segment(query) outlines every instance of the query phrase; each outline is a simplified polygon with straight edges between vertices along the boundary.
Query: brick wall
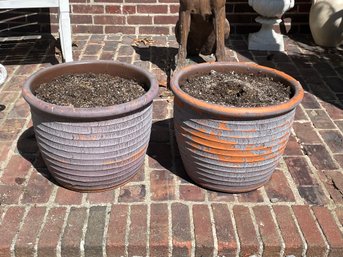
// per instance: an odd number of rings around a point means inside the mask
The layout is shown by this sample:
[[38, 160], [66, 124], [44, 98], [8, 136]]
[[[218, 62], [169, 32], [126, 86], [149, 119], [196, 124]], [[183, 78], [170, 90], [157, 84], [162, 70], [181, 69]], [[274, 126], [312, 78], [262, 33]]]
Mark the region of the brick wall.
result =
[[[145, 34], [172, 34], [174, 26], [178, 18], [178, 0], [70, 0], [72, 25], [74, 33], [90, 33], [101, 34], [106, 33]], [[57, 10], [53, 8], [49, 9], [3, 10], [0, 13], [0, 33], [15, 32], [57, 32]], [[227, 16], [231, 24], [232, 32], [240, 34], [252, 32], [257, 30], [259, 26], [254, 20], [257, 15], [254, 11], [248, 4], [248, 0], [228, 0], [226, 5], [227, 9]], [[295, 0], [296, 4], [294, 8], [286, 13], [284, 17], [285, 22], [281, 24], [281, 31], [286, 32], [297, 32], [308, 33], [308, 14], [311, 4], [311, 0]]]

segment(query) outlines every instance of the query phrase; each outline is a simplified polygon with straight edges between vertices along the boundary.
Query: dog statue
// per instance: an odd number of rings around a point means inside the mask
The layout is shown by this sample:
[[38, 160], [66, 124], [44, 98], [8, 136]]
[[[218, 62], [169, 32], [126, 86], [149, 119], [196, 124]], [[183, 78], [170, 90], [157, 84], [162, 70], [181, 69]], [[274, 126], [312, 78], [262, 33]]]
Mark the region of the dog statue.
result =
[[206, 55], [215, 54], [216, 61], [225, 61], [225, 41], [228, 37], [230, 32], [230, 26], [228, 21], [226, 18], [225, 6], [226, 0], [180, 0], [179, 19], [176, 25], [175, 30], [176, 38], [179, 44], [177, 67], [184, 66], [187, 55], [198, 55], [199, 53]]

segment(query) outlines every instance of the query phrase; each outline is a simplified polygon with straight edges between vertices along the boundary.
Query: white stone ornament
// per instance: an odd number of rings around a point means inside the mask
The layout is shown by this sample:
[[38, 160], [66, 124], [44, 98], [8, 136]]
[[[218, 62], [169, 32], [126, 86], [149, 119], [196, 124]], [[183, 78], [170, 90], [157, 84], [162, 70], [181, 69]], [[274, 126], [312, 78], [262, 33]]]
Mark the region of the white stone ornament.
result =
[[5, 81], [7, 76], [7, 72], [4, 66], [0, 64], [0, 85], [2, 85]]
[[343, 0], [318, 0], [314, 1], [310, 9], [309, 22], [310, 27], [313, 38], [316, 44], [326, 47], [335, 47], [342, 43], [343, 43]]
[[261, 29], [258, 32], [249, 34], [249, 42], [248, 46], [249, 50], [255, 50], [278, 51], [284, 51], [284, 43], [283, 36], [273, 30], [273, 26], [279, 24], [281, 21], [281, 16], [288, 10], [294, 7], [294, 0], [249, 0], [249, 4], [259, 15], [255, 20], [262, 25]]

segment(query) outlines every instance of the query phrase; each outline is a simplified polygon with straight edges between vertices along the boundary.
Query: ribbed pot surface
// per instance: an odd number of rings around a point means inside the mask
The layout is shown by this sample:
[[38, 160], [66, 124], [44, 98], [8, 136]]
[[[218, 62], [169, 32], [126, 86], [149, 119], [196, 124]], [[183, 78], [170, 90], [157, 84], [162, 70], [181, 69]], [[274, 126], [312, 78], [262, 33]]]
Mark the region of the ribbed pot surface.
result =
[[36, 137], [40, 151], [51, 174], [61, 185], [74, 190], [83, 191], [103, 190], [121, 185], [134, 176], [143, 164], [150, 136], [152, 115], [152, 104], [146, 108], [130, 115], [119, 118], [96, 122], [63, 122], [55, 121], [34, 112], [32, 112], [32, 116]]
[[247, 191], [252, 190], [262, 185], [269, 180], [281, 157], [285, 148], [290, 134], [290, 130], [294, 115], [294, 110], [288, 113], [278, 117], [263, 120], [249, 121], [244, 121], [205, 119], [196, 119], [197, 113], [191, 109], [187, 108], [182, 108], [176, 101], [174, 115], [176, 136], [183, 163], [188, 174], [194, 181], [205, 187], [217, 190], [231, 192]]
[[[269, 180], [283, 153], [288, 141], [296, 107], [303, 97], [303, 90], [298, 82], [286, 74], [269, 68], [253, 64], [235, 63], [207, 63], [185, 67], [174, 74], [171, 80], [171, 88], [175, 96], [174, 105], [174, 123], [177, 142], [186, 172], [197, 184], [210, 189], [227, 192], [244, 192], [253, 190], [263, 185]], [[244, 74], [268, 75], [281, 82], [291, 86], [293, 95], [289, 102], [267, 107], [245, 108], [228, 107], [205, 102], [192, 97], [181, 90], [179, 84], [192, 76], [198, 76], [202, 74], [209, 74], [212, 69], [221, 72], [229, 72], [233, 71]]]
[[[158, 84], [156, 79], [151, 73], [133, 65], [110, 61], [87, 61], [85, 62], [74, 62], [57, 65], [41, 70], [27, 80], [23, 88], [23, 96], [30, 105], [34, 129], [40, 151], [49, 171], [59, 184], [73, 190], [86, 192], [101, 191], [122, 185], [135, 175], [144, 163], [145, 156], [149, 141], [152, 121], [152, 106], [153, 98], [158, 94]], [[42, 83], [47, 82], [60, 75], [68, 73], [88, 73], [86, 72], [103, 73], [128, 78], [144, 83], [147, 92], [142, 96], [129, 102], [107, 107], [85, 108], [74, 108], [70, 106], [59, 106], [47, 103], [34, 97], [35, 88]]]

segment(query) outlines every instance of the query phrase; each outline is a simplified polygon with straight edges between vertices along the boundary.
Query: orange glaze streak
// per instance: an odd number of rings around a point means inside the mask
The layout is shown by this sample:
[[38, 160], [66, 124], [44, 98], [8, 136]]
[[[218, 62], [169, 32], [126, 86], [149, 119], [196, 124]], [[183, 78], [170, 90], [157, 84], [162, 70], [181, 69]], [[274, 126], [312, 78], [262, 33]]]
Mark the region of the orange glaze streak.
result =
[[[136, 160], [137, 159], [143, 155], [144, 155], [147, 148], [147, 146], [143, 146], [142, 149], [141, 149], [136, 153], [131, 156], [130, 156], [129, 160], [132, 161]], [[106, 165], [109, 165], [117, 163], [122, 161], [124, 160], [118, 160], [114, 161], [107, 161], [102, 164]]]
[[[212, 133], [209, 134], [205, 129], [197, 129], [202, 131], [198, 132], [192, 129], [184, 128], [180, 126], [176, 126], [179, 131], [183, 134], [190, 134], [192, 138], [193, 141], [201, 145], [207, 145], [211, 147], [216, 148], [219, 150], [232, 150], [232, 149], [236, 150], [235, 146], [238, 144], [235, 142], [227, 141], [220, 139], [220, 135], [211, 135]], [[248, 144], [246, 150], [253, 151], [254, 151], [264, 150], [268, 148], [264, 146], [248, 146]], [[280, 144], [287, 141], [290, 133], [285, 133], [285, 135], [280, 138], [279, 139]], [[275, 139], [271, 138], [272, 140], [270, 141], [275, 141]]]
[[[220, 137], [220, 136], [211, 131], [207, 131], [204, 129], [198, 128], [199, 131], [186, 131], [190, 134], [193, 141], [199, 143], [203, 150], [217, 157], [219, 161], [229, 161], [233, 159], [243, 163], [246, 162], [247, 157], [253, 162], [264, 161], [268, 155], [273, 154], [272, 147], [262, 147], [257, 145], [255, 146], [248, 147], [244, 150], [238, 149], [236, 147], [237, 143], [223, 140]], [[256, 154], [255, 151], [259, 151], [264, 150], [264, 154]], [[283, 149], [281, 147], [275, 154], [283, 152]], [[196, 148], [197, 144], [191, 143], [192, 147]], [[227, 151], [231, 151], [229, 155]], [[222, 125], [217, 126], [220, 128]]]
[[98, 140], [98, 138], [96, 134], [76, 134], [78, 135], [73, 135], [73, 140], [87, 141], [90, 140]]

